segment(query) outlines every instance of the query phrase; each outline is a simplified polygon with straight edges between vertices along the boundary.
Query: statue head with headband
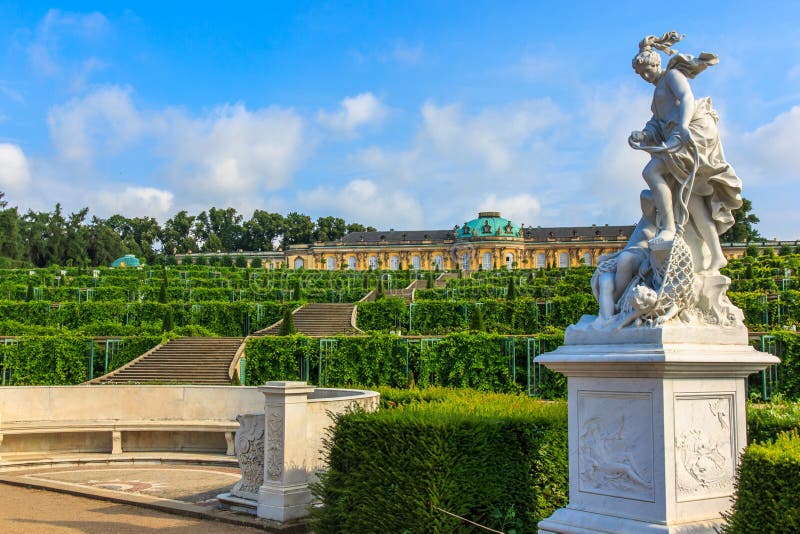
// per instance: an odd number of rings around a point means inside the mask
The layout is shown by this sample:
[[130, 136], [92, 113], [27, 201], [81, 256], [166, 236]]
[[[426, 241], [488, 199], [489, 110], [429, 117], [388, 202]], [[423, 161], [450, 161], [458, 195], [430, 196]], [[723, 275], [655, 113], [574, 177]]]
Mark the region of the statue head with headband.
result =
[[632, 59], [632, 66], [635, 71], [648, 81], [654, 81], [645, 76], [646, 71], [655, 72], [660, 71], [661, 63], [661, 58], [658, 50], [670, 55], [676, 53], [670, 48], [683, 38], [685, 34], [679, 34], [675, 31], [665, 33], [662, 37], [650, 35], [641, 40], [639, 44], [639, 53]]

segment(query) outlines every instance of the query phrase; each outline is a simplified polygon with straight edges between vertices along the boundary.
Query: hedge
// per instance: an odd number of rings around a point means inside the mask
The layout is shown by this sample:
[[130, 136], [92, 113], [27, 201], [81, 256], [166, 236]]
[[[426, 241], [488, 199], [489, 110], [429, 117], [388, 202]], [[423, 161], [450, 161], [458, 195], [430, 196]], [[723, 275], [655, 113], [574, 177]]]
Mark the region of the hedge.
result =
[[126, 330], [115, 328], [113, 332], [100, 333], [98, 324], [142, 327], [149, 331], [160, 331], [165, 311], [168, 306], [173, 310], [175, 326], [195, 325], [204, 327], [219, 336], [242, 336], [249, 322], [249, 332], [266, 327], [281, 319], [285, 308], [293, 309], [299, 304], [295, 302], [266, 302], [257, 304], [246, 302], [205, 302], [196, 304], [143, 302], [128, 303], [120, 301], [65, 302], [54, 306], [45, 302], [22, 302], [0, 301], [0, 316], [5, 321], [14, 321], [6, 325], [15, 328], [13, 332], [0, 331], [1, 335], [14, 335], [21, 329], [14, 327], [17, 323], [21, 325], [56, 327], [107, 335], [122, 335]]
[[[495, 334], [461, 332], [424, 340], [401, 338], [395, 335], [374, 332], [367, 336], [335, 336], [321, 348], [321, 341], [300, 335], [288, 336], [271, 336], [248, 339], [246, 349], [247, 364], [246, 381], [251, 386], [274, 380], [290, 380], [307, 379], [299, 373], [302, 365], [308, 372], [308, 378], [319, 385], [342, 387], [355, 385], [405, 387], [412, 378], [421, 386], [436, 385], [451, 387], [467, 387], [487, 391], [517, 392], [527, 386], [527, 348], [525, 338], [514, 340], [515, 353], [510, 353], [512, 338]], [[566, 396], [566, 382], [561, 374], [545, 372], [545, 380], [542, 385], [543, 396], [553, 398]], [[537, 336], [542, 342], [542, 350], [552, 350], [563, 343], [563, 332], [552, 329]], [[512, 354], [515, 358], [516, 377], [512, 368]]]
[[774, 443], [750, 444], [742, 456], [735, 492], [735, 500], [731, 513], [725, 516], [726, 524], [724, 531], [731, 534], [793, 532], [800, 532], [800, 441], [800, 436], [796, 432], [780, 434]]
[[78, 384], [90, 379], [89, 368], [91, 349], [94, 345], [93, 378], [123, 365], [161, 342], [161, 336], [137, 336], [124, 339], [120, 345], [119, 350], [110, 360], [105, 370], [105, 344], [95, 341], [91, 336], [63, 332], [57, 335], [27, 335], [19, 337], [17, 343], [0, 345], [0, 359], [7, 385], [71, 385]]
[[443, 513], [441, 509], [486, 526], [505, 531], [534, 532], [536, 523], [567, 503], [568, 476], [566, 403], [547, 403], [516, 395], [479, 393], [469, 390], [448, 392], [444, 401], [409, 404], [375, 413], [353, 413], [338, 416], [325, 445], [329, 468], [313, 490], [324, 505], [313, 510], [314, 530], [319, 533], [405, 532], [414, 533], [473, 531], [461, 521]]
[[480, 306], [487, 332], [510, 334], [532, 334], [550, 326], [563, 328], [578, 321], [583, 314], [597, 314], [597, 305], [591, 294], [575, 292], [569, 295], [553, 297], [545, 301], [520, 297], [510, 301], [503, 299], [487, 298], [480, 302], [460, 300], [417, 300], [411, 309], [400, 299], [388, 298], [373, 302], [358, 303], [357, 326], [363, 330], [395, 331], [399, 328], [412, 334], [444, 334], [468, 329], [470, 315]]
[[800, 431], [800, 403], [778, 402], [773, 402], [768, 404], [756, 403], [747, 403], [747, 434], [749, 443], [774, 441], [781, 433], [789, 431]]

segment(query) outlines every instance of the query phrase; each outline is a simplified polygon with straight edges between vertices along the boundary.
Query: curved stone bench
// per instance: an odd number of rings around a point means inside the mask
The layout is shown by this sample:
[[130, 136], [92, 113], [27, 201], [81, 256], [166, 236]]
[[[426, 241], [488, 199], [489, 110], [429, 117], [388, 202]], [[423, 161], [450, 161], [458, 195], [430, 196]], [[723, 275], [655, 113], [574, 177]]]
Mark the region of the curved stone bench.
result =
[[234, 453], [233, 434], [239, 426], [235, 417], [240, 413], [263, 409], [263, 396], [256, 387], [211, 386], [78, 386], [0, 387], [0, 459], [7, 459], [8, 454], [28, 454], [62, 452], [110, 452], [115, 455], [130, 451], [197, 451]]
[[61, 421], [57, 422], [27, 421], [0, 425], [0, 447], [6, 435], [82, 433], [110, 432], [111, 438], [111, 454], [120, 454], [124, 453], [122, 436], [123, 432], [206, 432], [213, 433], [220, 432], [224, 433], [226, 444], [226, 454], [231, 456], [235, 454], [233, 435], [240, 425], [235, 421], [86, 421]]

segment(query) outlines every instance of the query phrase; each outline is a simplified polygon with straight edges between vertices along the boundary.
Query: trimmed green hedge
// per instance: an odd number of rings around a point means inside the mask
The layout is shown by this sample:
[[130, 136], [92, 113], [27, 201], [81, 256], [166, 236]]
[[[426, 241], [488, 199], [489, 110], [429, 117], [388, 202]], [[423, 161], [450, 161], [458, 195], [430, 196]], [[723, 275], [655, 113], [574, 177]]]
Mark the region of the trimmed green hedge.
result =
[[[293, 309], [299, 304], [295, 302], [266, 302], [258, 304], [246, 302], [206, 302], [193, 304], [144, 302], [127, 303], [122, 301], [67, 302], [54, 306], [46, 302], [22, 302], [0, 301], [0, 316], [3, 320], [0, 326], [8, 326], [12, 331], [0, 331], [1, 335], [15, 335], [24, 330], [18, 325], [56, 327], [102, 335], [123, 335], [128, 332], [122, 327], [141, 327], [147, 331], [160, 331], [166, 307], [172, 308], [175, 326], [200, 325], [219, 336], [242, 336], [248, 323], [250, 332], [266, 327], [280, 320], [286, 308]], [[110, 331], [102, 331], [97, 325], [106, 325]]]
[[[257, 385], [272, 380], [290, 380], [307, 379], [300, 374], [301, 368], [308, 371], [308, 380], [319, 385], [342, 387], [358, 385], [375, 386], [406, 387], [412, 377], [419, 386], [436, 385], [450, 387], [467, 387], [485, 391], [518, 392], [527, 386], [527, 351], [526, 338], [511, 338], [497, 334], [455, 332], [441, 338], [421, 339], [406, 339], [390, 334], [374, 332], [367, 336], [335, 336], [322, 347], [320, 341], [300, 335], [286, 336], [271, 336], [248, 339], [246, 349], [247, 364], [246, 381], [248, 385]], [[563, 376], [556, 373], [544, 372], [545, 379], [541, 395], [550, 398], [566, 396], [566, 382]], [[542, 342], [542, 350], [552, 350], [563, 343], [563, 332], [553, 329], [537, 336]]]
[[[91, 336], [63, 332], [56, 335], [25, 335], [18, 338], [18, 343], [0, 345], [0, 363], [7, 385], [72, 385], [81, 383], [90, 379], [90, 362], [92, 366], [92, 377], [96, 377], [119, 367], [142, 354], [162, 341], [161, 336], [139, 336], [123, 339], [117, 354], [111, 355], [107, 370], [105, 368], [105, 344], [94, 340]], [[94, 347], [93, 362], [91, 356]]]
[[478, 393], [470, 389], [443, 393], [444, 399], [425, 403], [395, 404], [401, 407], [370, 413], [354, 413], [338, 416], [326, 445], [330, 468], [313, 490], [325, 505], [314, 510], [314, 531], [320, 533], [404, 532], [415, 533], [473, 531], [461, 521], [444, 514], [441, 509], [493, 528], [505, 531], [533, 532], [537, 522], [568, 502], [567, 403], [549, 403], [514, 395]]
[[735, 501], [732, 511], [726, 518], [727, 525], [723, 532], [734, 534], [793, 532], [800, 532], [800, 461], [800, 437], [796, 431], [779, 435], [774, 443], [752, 444], [746, 449], [742, 457], [736, 488]]
[[597, 314], [597, 305], [591, 293], [576, 292], [568, 295], [553, 297], [545, 301], [522, 297], [512, 300], [485, 298], [479, 302], [462, 300], [417, 300], [410, 310], [403, 300], [386, 298], [378, 301], [358, 303], [357, 326], [363, 330], [395, 331], [399, 328], [412, 334], [443, 334], [467, 329], [470, 317], [480, 305], [487, 332], [510, 334], [533, 334], [549, 326], [563, 328], [578, 321], [583, 314]]
[[789, 431], [800, 431], [800, 403], [773, 402], [768, 404], [752, 403], [747, 403], [747, 434], [749, 443], [774, 441], [781, 433]]

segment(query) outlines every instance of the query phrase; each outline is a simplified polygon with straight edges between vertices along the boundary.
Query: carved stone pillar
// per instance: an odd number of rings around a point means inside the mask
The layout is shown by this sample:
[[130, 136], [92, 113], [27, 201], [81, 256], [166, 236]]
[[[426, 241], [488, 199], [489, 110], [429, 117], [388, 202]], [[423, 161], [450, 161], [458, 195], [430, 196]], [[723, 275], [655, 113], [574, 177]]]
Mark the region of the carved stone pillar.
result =
[[264, 479], [258, 495], [257, 516], [282, 522], [306, 516], [312, 497], [308, 482], [310, 472], [309, 461], [306, 457], [307, 441], [307, 396], [315, 390], [304, 382], [268, 382], [259, 389], [265, 396]]
[[564, 346], [536, 358], [537, 362], [568, 376], [569, 460], [569, 504], [538, 524], [540, 533], [646, 532], [673, 533], [713, 533], [721, 524], [721, 514], [730, 508], [739, 456], [746, 444], [745, 377], [779, 361], [773, 356], [758, 352], [748, 345], [746, 327], [694, 327], [669, 325], [657, 328], [636, 328], [619, 331], [577, 331], [574, 325], [567, 329]]

